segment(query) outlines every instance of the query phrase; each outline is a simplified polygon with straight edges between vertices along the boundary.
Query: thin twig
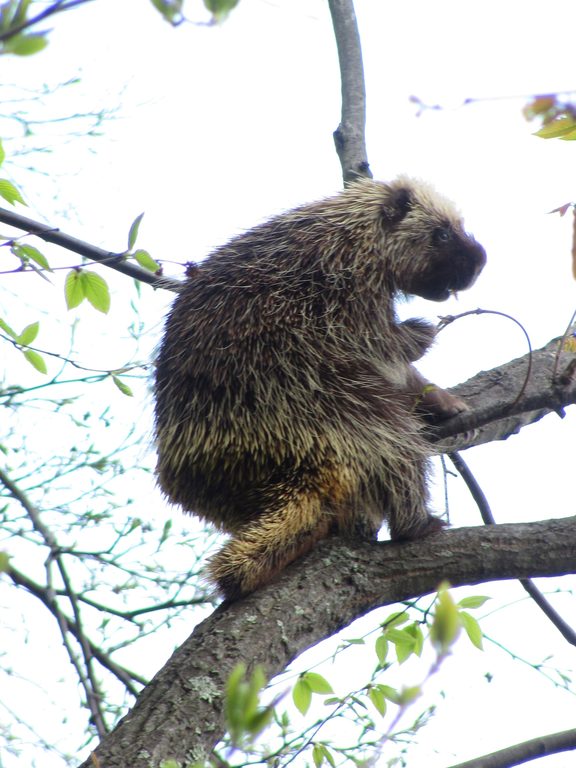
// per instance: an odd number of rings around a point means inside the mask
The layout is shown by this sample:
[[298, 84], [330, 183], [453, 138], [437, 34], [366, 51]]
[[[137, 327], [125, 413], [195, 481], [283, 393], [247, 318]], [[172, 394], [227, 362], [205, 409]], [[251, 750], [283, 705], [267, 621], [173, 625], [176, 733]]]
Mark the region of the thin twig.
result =
[[[495, 525], [496, 523], [487, 499], [476, 479], [467, 464], [458, 452], [452, 452], [448, 454], [454, 465], [462, 477], [479, 509], [482, 518], [485, 525]], [[576, 632], [564, 620], [553, 607], [531, 579], [519, 579], [520, 583], [547, 617], [570, 644], [576, 645]]]
[[[136, 697], [139, 691], [134, 682], [144, 685], [148, 684], [148, 680], [140, 675], [117, 664], [94, 643], [88, 640], [91, 653], [98, 662], [115, 676], [126, 688], [129, 693]], [[55, 600], [53, 595], [49, 594], [49, 590], [31, 579], [12, 566], [9, 566], [7, 574], [17, 586], [22, 587], [41, 601], [44, 606], [54, 615]], [[63, 614], [68, 630], [77, 639], [78, 628], [73, 620]]]
[[[98, 733], [101, 738], [107, 733], [97, 688], [97, 682], [92, 672], [90, 662], [91, 654], [79, 620], [79, 614], [75, 603], [73, 590], [68, 578], [62, 558], [62, 549], [50, 529], [45, 526], [41, 518], [39, 511], [30, 501], [27, 496], [11, 479], [4, 471], [0, 468], [0, 480], [13, 498], [21, 504], [31, 521], [34, 530], [40, 534], [50, 553], [46, 563], [47, 581], [47, 598], [50, 603], [50, 609], [56, 620], [61, 633], [62, 639], [70, 660], [75, 669], [86, 696], [87, 704]], [[77, 631], [73, 634], [83, 650], [84, 664], [87, 673], [87, 677], [69, 641], [68, 636], [70, 624], [69, 620], [62, 611], [51, 587], [51, 567], [52, 561], [56, 563], [59, 572], [64, 581], [67, 597], [75, 610]]]
[[31, 27], [39, 23], [52, 15], [92, 1], [92, 0], [65, 0], [58, 0], [56, 2], [35, 16], [24, 20], [20, 24], [10, 28], [5, 32], [0, 35], [0, 42], [5, 42], [14, 37], [26, 29]]
[[125, 253], [115, 253], [105, 250], [69, 235], [57, 229], [28, 218], [4, 208], [0, 208], [0, 222], [34, 235], [47, 242], [52, 243], [78, 254], [93, 261], [101, 263], [113, 269], [154, 287], [178, 292], [182, 284], [177, 280], [156, 275], [127, 260]]

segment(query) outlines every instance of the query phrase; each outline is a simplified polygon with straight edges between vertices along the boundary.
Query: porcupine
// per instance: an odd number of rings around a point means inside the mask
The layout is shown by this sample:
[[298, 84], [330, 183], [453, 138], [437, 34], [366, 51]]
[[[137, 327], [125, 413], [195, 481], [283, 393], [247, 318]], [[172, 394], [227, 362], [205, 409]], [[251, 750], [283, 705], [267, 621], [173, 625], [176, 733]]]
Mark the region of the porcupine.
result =
[[437, 530], [444, 524], [428, 510], [427, 474], [431, 449], [425, 438], [423, 413], [440, 419], [466, 409], [461, 400], [429, 384], [412, 365], [433, 343], [436, 328], [420, 318], [399, 322], [393, 304], [399, 295], [415, 295], [438, 302], [472, 285], [487, 260], [483, 247], [466, 231], [455, 207], [424, 183], [403, 177], [389, 183], [360, 179], [335, 196], [297, 208], [266, 221], [215, 250], [190, 273], [169, 314], [157, 362], [156, 392], [156, 430], [159, 484], [169, 499], [230, 534], [230, 538], [208, 564], [208, 575], [227, 599], [235, 599], [268, 582], [279, 571], [328, 535], [374, 537], [386, 520], [392, 540], [415, 539]]

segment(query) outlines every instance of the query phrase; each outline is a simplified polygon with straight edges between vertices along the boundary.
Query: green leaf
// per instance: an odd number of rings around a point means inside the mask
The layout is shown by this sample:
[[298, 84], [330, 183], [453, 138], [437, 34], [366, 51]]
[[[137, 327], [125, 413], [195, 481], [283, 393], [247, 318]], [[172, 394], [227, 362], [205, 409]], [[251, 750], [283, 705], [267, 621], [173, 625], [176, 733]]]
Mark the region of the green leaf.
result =
[[312, 757], [316, 768], [320, 768], [325, 760], [334, 768], [336, 764], [333, 756], [330, 751], [325, 744], [319, 742], [314, 744], [312, 752]]
[[0, 329], [2, 330], [13, 339], [16, 339], [18, 335], [5, 321], [0, 318]]
[[394, 628], [386, 630], [385, 637], [394, 644], [398, 662], [401, 664], [409, 658], [416, 649], [415, 639], [412, 633], [407, 629], [399, 630]]
[[183, 0], [151, 0], [153, 5], [162, 15], [166, 21], [175, 26], [181, 23], [183, 19], [182, 10]]
[[19, 0], [17, 7], [15, 11], [12, 23], [14, 25], [18, 25], [22, 23], [26, 20], [26, 16], [28, 8], [30, 4], [31, 0]]
[[256, 666], [249, 680], [246, 680], [246, 668], [244, 664], [238, 663], [230, 675], [227, 683], [225, 703], [225, 711], [228, 728], [232, 741], [236, 745], [240, 745], [248, 737], [251, 742], [268, 724], [274, 713], [273, 706], [259, 709], [259, 698], [260, 692], [267, 682], [261, 665]]
[[2, 141], [0, 139], [0, 165], [4, 162], [5, 156], [5, 151], [3, 147]]
[[48, 271], [52, 271], [48, 261], [44, 255], [39, 250], [33, 246], [28, 245], [14, 244], [11, 249], [13, 254], [24, 261], [29, 260], [33, 261], [42, 268]]
[[45, 361], [40, 354], [33, 350], [27, 350], [23, 352], [24, 356], [29, 363], [39, 372], [43, 374], [47, 374], [47, 366]]
[[388, 630], [392, 628], [400, 625], [404, 623], [409, 620], [409, 616], [406, 610], [392, 613], [381, 625], [382, 629]]
[[448, 590], [447, 584], [442, 584], [439, 589], [433, 621], [430, 632], [430, 638], [437, 652], [441, 656], [447, 654], [451, 646], [457, 638], [461, 629], [461, 623], [458, 610]]
[[48, 44], [48, 40], [45, 32], [39, 33], [20, 34], [8, 40], [4, 44], [4, 52], [21, 56], [27, 56], [37, 53], [45, 48]]
[[0, 197], [1, 197], [12, 205], [16, 202], [26, 205], [26, 204], [20, 192], [12, 183], [5, 179], [0, 179]]
[[316, 768], [320, 768], [324, 760], [324, 752], [323, 748], [321, 744], [314, 744], [312, 752], [312, 756], [314, 764]]
[[137, 249], [132, 255], [138, 264], [145, 269], [153, 273], [158, 272], [161, 268], [159, 264], [152, 258], [148, 251], [141, 249]]
[[[103, 473], [108, 468], [109, 464], [108, 457], [102, 457], [97, 460], [87, 465], [94, 470], [99, 473]], [[131, 530], [140, 525], [136, 520], [136, 526], [134, 519], [131, 524]]]
[[385, 696], [379, 685], [375, 685], [368, 688], [368, 696], [371, 702], [382, 717], [386, 714], [387, 705]]
[[302, 677], [308, 685], [313, 694], [329, 694], [334, 692], [331, 686], [323, 676], [317, 673], [311, 672], [306, 672]]
[[243, 711], [243, 684], [246, 668], [241, 661], [234, 668], [230, 674], [226, 685], [225, 702], [225, 714], [228, 727], [233, 742], [237, 743], [241, 736], [244, 722]]
[[293, 688], [292, 697], [295, 705], [302, 715], [306, 714], [311, 704], [312, 692], [308, 684], [303, 677], [300, 677]]
[[248, 681], [245, 692], [244, 705], [244, 717], [249, 731], [249, 724], [256, 714], [258, 709], [259, 699], [259, 693], [266, 683], [266, 679], [262, 667], [257, 665]]
[[4, 551], [0, 551], [0, 572], [5, 572], [8, 570], [9, 566], [10, 555]]
[[395, 704], [399, 704], [399, 692], [394, 688], [390, 686], [378, 684], [378, 688], [381, 689], [385, 698]]
[[259, 710], [251, 717], [247, 723], [247, 729], [252, 739], [256, 738], [270, 723], [274, 714], [274, 706], [269, 706]]
[[23, 346], [27, 346], [31, 344], [36, 338], [38, 334], [39, 330], [39, 322], [35, 322], [25, 327], [18, 337], [15, 339], [17, 343]]
[[72, 309], [78, 306], [86, 297], [83, 283], [81, 279], [82, 270], [74, 269], [69, 272], [65, 281], [65, 297], [68, 310]]
[[144, 215], [144, 212], [135, 218], [131, 225], [129, 232], [128, 239], [128, 250], [132, 250], [136, 242], [138, 236], [139, 228], [141, 222]]
[[218, 23], [224, 20], [228, 15], [236, 6], [240, 0], [204, 0], [205, 7], [212, 13], [214, 21]]
[[389, 645], [385, 635], [381, 634], [376, 640], [375, 645], [375, 649], [380, 665], [384, 666], [387, 657]]
[[560, 140], [567, 141], [572, 141], [576, 140], [576, 124], [572, 130], [560, 136]]
[[398, 701], [399, 706], [406, 706], [414, 702], [421, 694], [421, 688], [418, 686], [410, 686], [402, 689], [399, 694]]
[[110, 294], [108, 286], [106, 282], [99, 274], [89, 271], [81, 271], [80, 278], [82, 282], [85, 297], [95, 309], [105, 314], [110, 310]]
[[412, 637], [413, 641], [413, 653], [420, 657], [421, 656], [424, 644], [424, 636], [421, 628], [418, 623], [414, 622], [410, 626], [406, 627], [405, 632]]
[[460, 611], [459, 616], [462, 624], [470, 640], [479, 650], [483, 650], [483, 633], [477, 620], [468, 613], [464, 611]]
[[112, 379], [117, 388], [125, 395], [131, 397], [133, 396], [133, 392], [129, 386], [123, 381], [118, 377], [112, 374]]
[[328, 762], [332, 767], [333, 768], [335, 768], [336, 764], [335, 760], [331, 752], [328, 748], [328, 747], [324, 745], [324, 751], [325, 757]]
[[473, 609], [481, 607], [492, 598], [485, 596], [471, 596], [462, 599], [458, 603], [458, 607], [463, 608], [469, 609]]
[[576, 123], [573, 118], [569, 116], [566, 116], [555, 120], [545, 125], [539, 130], [534, 133], [535, 136], [548, 139], [551, 138], [558, 138], [576, 129]]

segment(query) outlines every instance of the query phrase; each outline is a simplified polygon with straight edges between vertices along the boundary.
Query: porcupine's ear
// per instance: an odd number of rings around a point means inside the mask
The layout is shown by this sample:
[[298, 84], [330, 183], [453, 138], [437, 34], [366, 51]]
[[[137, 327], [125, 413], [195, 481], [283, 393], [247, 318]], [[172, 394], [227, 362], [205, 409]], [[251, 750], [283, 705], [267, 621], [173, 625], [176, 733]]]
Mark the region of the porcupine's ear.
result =
[[388, 193], [386, 198], [382, 204], [382, 219], [386, 224], [391, 226], [400, 222], [405, 217], [412, 207], [412, 201], [411, 190], [404, 185], [399, 187], [392, 187], [388, 189]]

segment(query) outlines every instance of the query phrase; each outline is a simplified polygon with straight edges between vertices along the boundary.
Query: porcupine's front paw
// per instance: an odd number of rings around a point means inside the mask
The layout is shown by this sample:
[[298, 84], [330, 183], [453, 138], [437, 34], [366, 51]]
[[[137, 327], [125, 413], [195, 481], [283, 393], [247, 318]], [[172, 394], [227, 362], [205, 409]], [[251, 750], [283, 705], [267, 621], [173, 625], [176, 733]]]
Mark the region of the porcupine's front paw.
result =
[[[422, 396], [418, 404], [418, 410], [426, 421], [433, 425], [457, 416], [462, 413], [470, 411], [470, 408], [462, 398], [452, 394], [447, 391], [429, 383], [425, 388]], [[477, 434], [477, 429], [471, 429], [461, 433], [466, 442], [471, 442]]]
[[470, 409], [466, 402], [461, 398], [433, 384], [428, 384], [425, 388], [417, 408], [423, 413], [423, 415], [432, 421], [442, 421], [455, 416]]
[[390, 532], [392, 540], [401, 542], [406, 541], [413, 541], [430, 536], [442, 530], [449, 524], [429, 512], [426, 516], [421, 517], [412, 525], [408, 527], [404, 526], [399, 530], [392, 528]]

